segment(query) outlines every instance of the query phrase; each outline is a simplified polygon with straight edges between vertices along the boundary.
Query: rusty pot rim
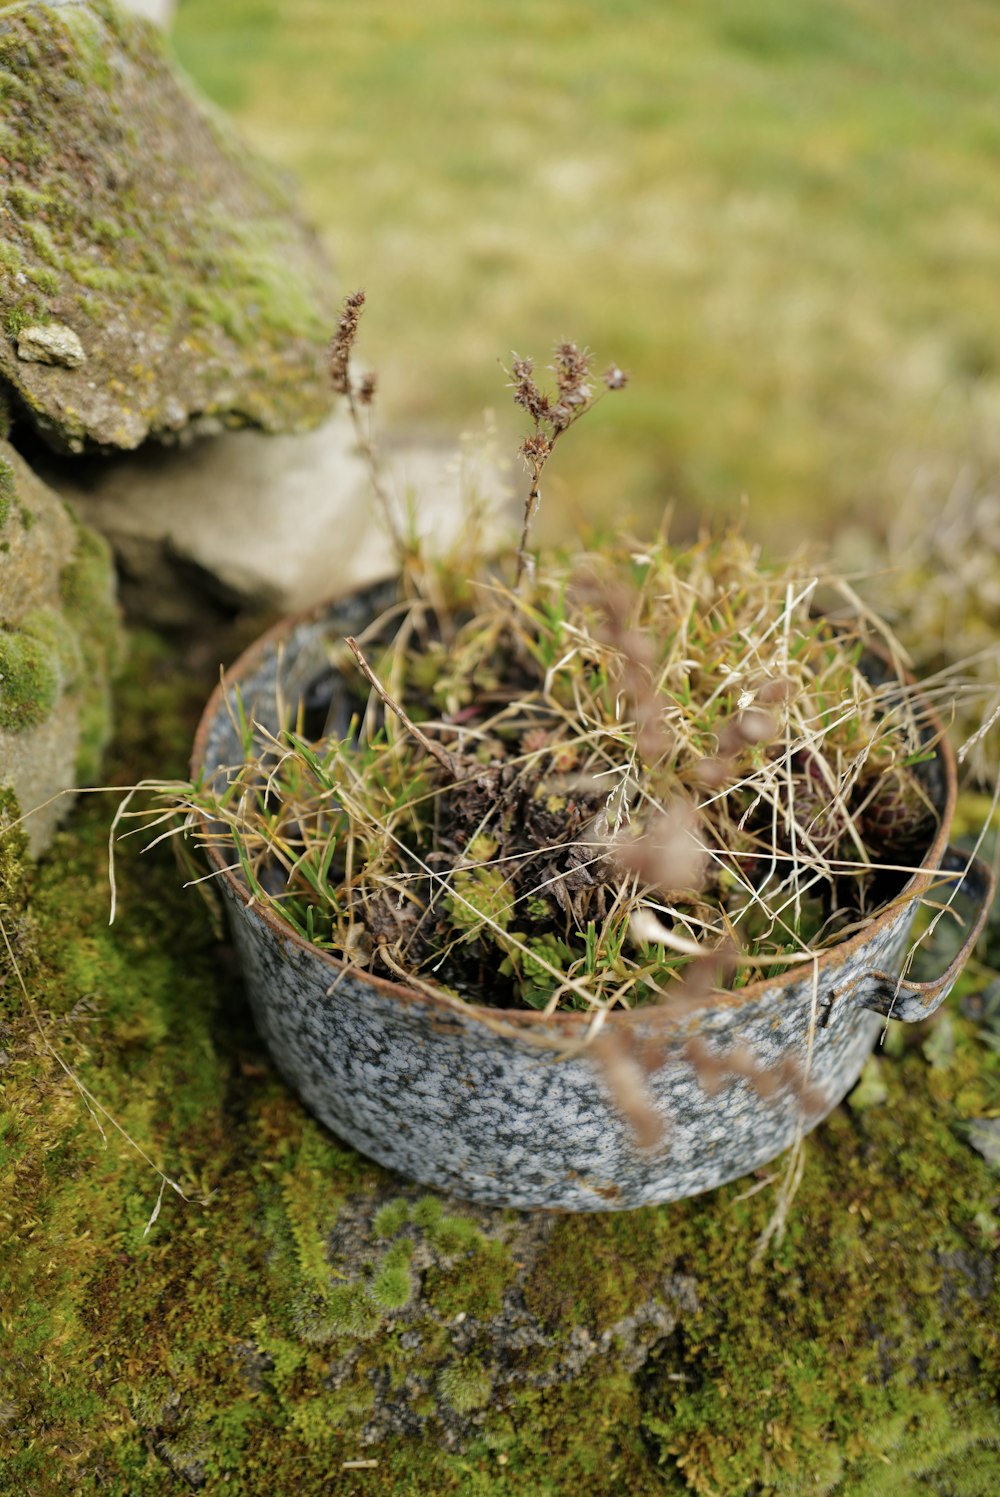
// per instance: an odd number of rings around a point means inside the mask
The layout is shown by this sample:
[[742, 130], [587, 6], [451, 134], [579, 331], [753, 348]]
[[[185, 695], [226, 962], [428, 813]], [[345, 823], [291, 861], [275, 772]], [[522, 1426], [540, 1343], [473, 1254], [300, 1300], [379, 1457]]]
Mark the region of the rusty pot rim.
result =
[[[938, 713], [928, 702], [923, 703], [927, 722], [935, 736], [935, 748], [945, 772], [946, 795], [936, 834], [917, 868], [895, 898], [854, 935], [821, 951], [812, 969], [806, 962], [795, 964], [774, 976], [756, 979], [735, 991], [713, 991], [705, 1006], [736, 1007], [760, 997], [765, 991], [792, 985], [806, 970], [823, 971], [860, 952], [873, 935], [891, 922], [902, 904], [911, 902], [930, 886], [946, 848], [957, 799], [957, 773], [954, 753]], [[572, 1031], [591, 1023], [594, 1015], [585, 1011], [557, 1011], [549, 1015], [528, 1008], [505, 1008], [459, 1000], [427, 988], [410, 987], [347, 964], [304, 938], [267, 905], [255, 904], [254, 914], [279, 938], [301, 949], [330, 969], [332, 979], [347, 971], [383, 996], [406, 1003], [416, 1002], [435, 1006], [452, 1018], [457, 1010], [481, 1021], [516, 1029], [557, 1028]], [[322, 621], [349, 599], [373, 591], [394, 579], [386, 577], [328, 599], [278, 621], [257, 637], [222, 674], [202, 712], [194, 737], [190, 766], [193, 779], [204, 769], [208, 733], [224, 704], [225, 694], [252, 672], [271, 648], [285, 642], [303, 627]], [[251, 908], [250, 892], [214, 846], [206, 843], [204, 852], [246, 911]], [[607, 1012], [604, 1023], [628, 1024], [667, 1013], [655, 1004], [636, 1009], [617, 1008]], [[907, 671], [902, 677], [908, 684], [917, 684]], [[198, 812], [198, 821], [207, 822], [207, 816]]]

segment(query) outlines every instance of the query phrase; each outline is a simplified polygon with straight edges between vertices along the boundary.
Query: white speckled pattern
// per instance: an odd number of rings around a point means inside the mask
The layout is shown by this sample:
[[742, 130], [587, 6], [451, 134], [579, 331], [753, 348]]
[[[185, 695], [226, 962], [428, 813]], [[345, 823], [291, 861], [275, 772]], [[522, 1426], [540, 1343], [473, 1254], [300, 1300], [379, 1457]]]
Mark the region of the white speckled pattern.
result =
[[[310, 1109], [336, 1133], [384, 1165], [460, 1197], [486, 1204], [578, 1210], [621, 1209], [693, 1195], [735, 1178], [771, 1160], [792, 1142], [800, 1122], [798, 1101], [789, 1088], [764, 1101], [746, 1081], [734, 1078], [709, 1097], [682, 1051], [694, 1032], [721, 1053], [745, 1045], [764, 1067], [794, 1056], [805, 1068], [812, 1006], [817, 1007], [809, 1080], [827, 1099], [806, 1121], [812, 1127], [853, 1085], [884, 1020], [860, 1005], [857, 994], [869, 969], [898, 972], [915, 909], [905, 905], [874, 927], [865, 946], [831, 951], [821, 959], [816, 996], [811, 966], [793, 980], [748, 990], [729, 1002], [717, 999], [680, 1024], [660, 1008], [610, 1019], [630, 1024], [637, 1036], [654, 1035], [665, 1059], [649, 1078], [649, 1092], [666, 1125], [661, 1145], [642, 1151], [605, 1090], [598, 1067], [584, 1054], [562, 1059], [526, 1040], [497, 1035], [471, 1009], [457, 1012], [418, 992], [372, 980], [306, 945], [271, 915], [249, 906], [234, 880], [220, 879], [257, 1024], [280, 1068]], [[356, 629], [373, 614], [371, 594], [347, 600], [326, 616], [301, 623], [285, 633], [280, 664], [286, 703], [326, 668], [322, 641]], [[240, 673], [242, 696], [258, 720], [276, 727], [275, 690], [280, 650], [272, 634]], [[207, 766], [236, 762], [240, 747], [221, 696], [217, 696], [198, 741]], [[580, 1037], [585, 1018], [565, 1015], [554, 1025], [521, 1014], [514, 1020], [533, 1036]], [[942, 771], [934, 788], [943, 807], [947, 798]]]

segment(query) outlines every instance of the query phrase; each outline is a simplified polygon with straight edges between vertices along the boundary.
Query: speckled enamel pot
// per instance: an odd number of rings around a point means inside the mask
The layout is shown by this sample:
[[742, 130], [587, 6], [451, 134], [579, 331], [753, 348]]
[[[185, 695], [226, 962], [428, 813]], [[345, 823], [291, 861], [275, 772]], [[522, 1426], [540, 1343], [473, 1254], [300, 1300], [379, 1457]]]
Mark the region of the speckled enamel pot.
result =
[[[643, 1150], [606, 1089], [599, 1066], [580, 1048], [587, 1016], [479, 1008], [351, 970], [302, 939], [268, 909], [251, 906], [246, 889], [218, 850], [212, 851], [258, 1027], [283, 1073], [310, 1109], [337, 1134], [376, 1160], [419, 1182], [483, 1204], [570, 1210], [624, 1209], [693, 1195], [734, 1179], [770, 1161], [839, 1102], [857, 1078], [886, 1014], [913, 1021], [932, 1013], [950, 989], [979, 929], [976, 920], [959, 956], [936, 983], [897, 982], [919, 895], [940, 868], [959, 878], [984, 919], [990, 891], [989, 871], [946, 847], [956, 790], [951, 752], [943, 745], [925, 768], [927, 785], [941, 813], [940, 830], [905, 894], [862, 933], [823, 954], [815, 965], [711, 999], [681, 1022], [658, 1007], [608, 1016], [626, 1045], [654, 1049], [659, 1063], [648, 1077], [648, 1091], [665, 1124], [662, 1143]], [[276, 627], [243, 655], [215, 692], [200, 723], [192, 762], [195, 774], [241, 761], [232, 705], [237, 682], [248, 714], [273, 730], [279, 723], [278, 693], [286, 706], [319, 691], [332, 677], [325, 643], [361, 630], [393, 593], [373, 589]], [[768, 1099], [734, 1075], [710, 1096], [683, 1052], [694, 1034], [721, 1057], [739, 1045], [767, 1068], [793, 1058], [810, 1076], [813, 1102], [805, 1118], [796, 1092], [786, 1085]]]

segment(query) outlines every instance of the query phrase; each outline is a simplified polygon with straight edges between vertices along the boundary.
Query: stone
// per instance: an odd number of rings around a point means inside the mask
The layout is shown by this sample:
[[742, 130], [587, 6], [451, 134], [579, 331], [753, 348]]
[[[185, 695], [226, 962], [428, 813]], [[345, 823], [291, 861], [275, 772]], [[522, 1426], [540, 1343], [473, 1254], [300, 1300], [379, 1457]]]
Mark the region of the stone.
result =
[[170, 440], [193, 423], [251, 425], [270, 431], [307, 430], [330, 414], [325, 344], [335, 319], [329, 303], [329, 268], [317, 240], [298, 218], [286, 184], [245, 149], [226, 124], [176, 71], [159, 29], [100, 0], [47, 4], [37, 2], [0, 7], [0, 155], [4, 162], [0, 192], [0, 380], [14, 393], [14, 420], [29, 421], [49, 444], [64, 451], [134, 449], [148, 437]]
[[[392, 546], [376, 515], [368, 471], [358, 452], [349, 418], [340, 415], [312, 433], [278, 437], [247, 431], [205, 437], [172, 451], [167, 462], [154, 448], [116, 459], [53, 460], [42, 467], [45, 477], [85, 520], [110, 540], [120, 563], [122, 600], [130, 616], [172, 627], [243, 607], [295, 612], [345, 590], [385, 577], [395, 570]], [[506, 514], [506, 492], [487, 446], [469, 440], [457, 454], [446, 446], [396, 446], [387, 453], [386, 477], [401, 516], [412, 501], [416, 529], [439, 552], [468, 524], [468, 499], [480, 495], [487, 507], [493, 534]]]
[[107, 543], [77, 519], [7, 443], [0, 440], [0, 789], [12, 789], [23, 817], [30, 850], [36, 857], [47, 845], [72, 796], [62, 793], [96, 777], [111, 722], [109, 688], [120, 647], [113, 567]]
[[76, 333], [70, 328], [60, 324], [28, 326], [17, 335], [17, 357], [24, 361], [58, 365], [68, 368], [78, 368], [86, 361], [86, 355], [82, 344]]
[[132, 13], [156, 24], [166, 30], [172, 22], [176, 9], [176, 0], [121, 0], [122, 8]]

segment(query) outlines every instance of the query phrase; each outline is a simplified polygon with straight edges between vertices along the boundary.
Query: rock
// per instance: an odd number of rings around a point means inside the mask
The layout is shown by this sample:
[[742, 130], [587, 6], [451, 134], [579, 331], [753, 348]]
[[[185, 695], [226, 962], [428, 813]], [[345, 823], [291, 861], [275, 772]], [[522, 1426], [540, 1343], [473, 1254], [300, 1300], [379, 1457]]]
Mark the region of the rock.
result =
[[72, 329], [60, 324], [28, 326], [17, 335], [17, 355], [22, 361], [36, 362], [72, 368], [81, 367], [87, 358], [79, 338]]
[[172, 22], [176, 9], [176, 0], [121, 0], [122, 8], [138, 16], [155, 23], [163, 29], [167, 29]]
[[285, 184], [244, 150], [223, 122], [173, 70], [158, 30], [106, 3], [70, 0], [61, 5], [30, 3], [0, 8], [0, 155], [5, 159], [0, 194], [0, 379], [16, 392], [15, 416], [29, 419], [51, 445], [63, 450], [132, 449], [151, 436], [169, 439], [191, 423], [206, 420], [280, 431], [305, 429], [322, 421], [331, 409], [324, 355], [332, 317], [327, 305], [328, 269], [317, 242], [297, 218]]
[[111, 556], [105, 541], [81, 523], [34, 474], [7, 443], [0, 441], [0, 786], [12, 788], [23, 816], [32, 854], [42, 852], [71, 798], [60, 793], [96, 776], [110, 726], [109, 678], [120, 648]]
[[[173, 627], [222, 608], [263, 607], [295, 612], [342, 591], [393, 573], [392, 545], [377, 520], [367, 468], [357, 452], [349, 419], [339, 416], [310, 434], [274, 438], [248, 431], [203, 438], [171, 452], [168, 462], [153, 448], [125, 458], [49, 462], [42, 468], [46, 478], [86, 521], [113, 542], [122, 575], [122, 599], [130, 615]], [[488, 499], [491, 518], [504, 518], [504, 488], [486, 449], [469, 444], [458, 456], [446, 447], [397, 448], [387, 459], [388, 483], [404, 514], [408, 496], [413, 496], [416, 528], [439, 551], [468, 523], [468, 497], [478, 492]]]

